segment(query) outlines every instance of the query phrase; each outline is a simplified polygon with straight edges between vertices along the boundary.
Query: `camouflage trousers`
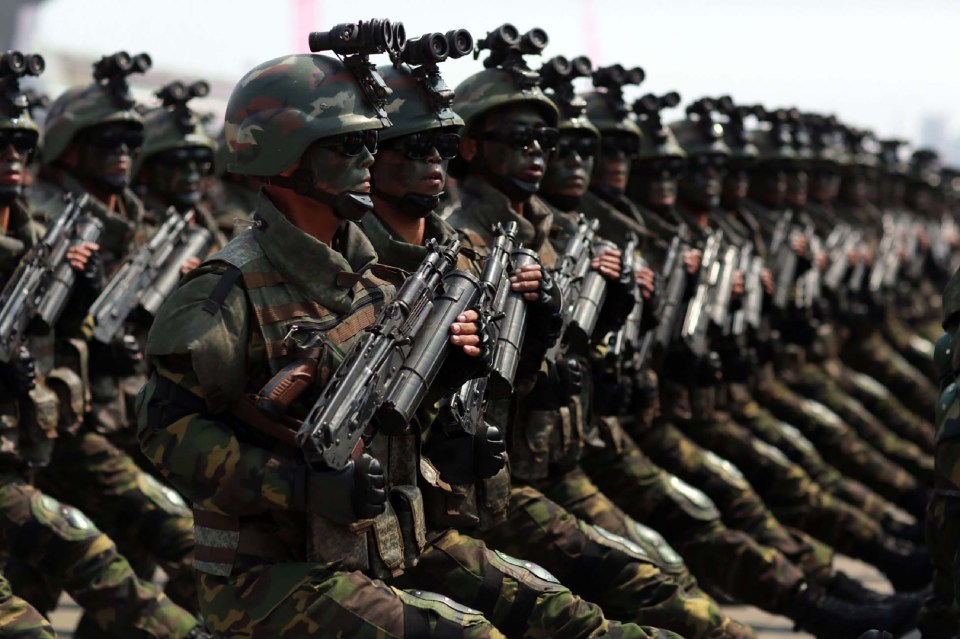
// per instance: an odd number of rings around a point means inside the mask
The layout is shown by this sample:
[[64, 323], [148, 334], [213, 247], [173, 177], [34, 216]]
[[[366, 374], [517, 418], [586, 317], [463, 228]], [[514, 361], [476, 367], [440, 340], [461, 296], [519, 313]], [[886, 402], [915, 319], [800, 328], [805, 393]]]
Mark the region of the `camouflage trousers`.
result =
[[858, 401], [868, 410], [882, 420], [883, 424], [904, 440], [913, 443], [926, 453], [932, 453], [934, 449], [935, 428], [926, 415], [918, 415], [909, 409], [888, 389], [871, 377], [850, 369], [838, 359], [830, 359], [823, 364], [823, 369], [843, 391]]
[[911, 474], [923, 485], [931, 485], [933, 481], [933, 461], [932, 456], [920, 449], [918, 445], [903, 439], [889, 428], [859, 402], [844, 391], [838, 382], [818, 365], [808, 363], [796, 370], [782, 376], [783, 381], [799, 394], [824, 405], [836, 414], [864, 440], [868, 442], [888, 459]]
[[844, 475], [861, 482], [888, 500], [916, 516], [921, 516], [926, 504], [926, 491], [912, 475], [891, 462], [858, 435], [833, 412], [818, 402], [801, 397], [776, 378], [765, 378], [758, 386], [754, 397], [776, 417], [796, 427], [805, 437], [811, 441], [826, 461]]
[[9, 583], [4, 576], [0, 573], [0, 636], [16, 639], [55, 639], [56, 636], [50, 623], [27, 602], [14, 595]]
[[[572, 512], [618, 534], [628, 534], [633, 520], [640, 521], [656, 529], [682, 556], [694, 574], [709, 588], [721, 591], [737, 599], [776, 613], [784, 613], [807, 572], [814, 581], [827, 580], [831, 572], [829, 550], [824, 557], [801, 535], [793, 536], [781, 528], [775, 541], [780, 548], [765, 546], [744, 531], [726, 527], [716, 506], [705, 494], [666, 472], [651, 461], [626, 433], [620, 432], [618, 448], [590, 449], [582, 464], [590, 478], [578, 471], [569, 474], [550, 489], [550, 495], [567, 503]], [[604, 496], [618, 495], [617, 506]], [[726, 560], [718, 563], [716, 558], [723, 556]], [[773, 538], [772, 530], [763, 536]]]
[[881, 327], [883, 335], [889, 344], [913, 366], [926, 375], [932, 383], [937, 384], [939, 380], [938, 372], [933, 360], [934, 348], [934, 340], [926, 339], [893, 314], [889, 314]]
[[960, 606], [957, 601], [960, 596], [957, 580], [960, 576], [960, 566], [957, 561], [957, 554], [960, 549], [960, 499], [934, 495], [928, 507], [926, 523], [927, 544], [934, 567], [934, 576], [932, 592], [925, 601], [918, 616], [918, 626], [924, 639], [952, 639], [960, 630]]
[[736, 422], [750, 429], [753, 435], [778, 449], [792, 462], [803, 468], [818, 485], [829, 494], [855, 507], [881, 523], [896, 518], [895, 507], [887, 500], [858, 481], [843, 475], [824, 460], [814, 445], [796, 428], [778, 419], [754, 399], [747, 389], [731, 384], [729, 402], [727, 407]]
[[846, 341], [841, 352], [841, 357], [846, 364], [855, 370], [871, 376], [890, 390], [915, 414], [923, 416], [930, 415], [938, 399], [939, 394], [936, 385], [890, 346], [879, 331], [873, 331], [866, 335], [854, 337]]
[[66, 590], [88, 614], [100, 631], [116, 637], [184, 637], [196, 624], [194, 617], [171, 601], [152, 584], [137, 578], [130, 565], [118, 552], [112, 540], [104, 534], [79, 510], [60, 502], [30, 485], [15, 475], [5, 475], [0, 486], [0, 549], [8, 557], [6, 573], [17, 593], [45, 613], [55, 608], [61, 590]]
[[588, 600], [597, 602], [609, 616], [668, 629], [691, 639], [700, 637], [713, 639], [753, 637], [752, 631], [722, 614], [714, 601], [696, 586], [696, 582], [685, 570], [681, 561], [663, 541], [652, 540], [635, 528], [622, 535], [587, 523], [556, 503], [534, 488], [513, 486], [506, 522], [478, 533], [490, 546], [530, 560], [547, 569], [574, 592]]
[[724, 411], [715, 411], [708, 419], [685, 422], [681, 426], [688, 435], [706, 449], [716, 453], [735, 467], [733, 472], [742, 472], [741, 477], [759, 492], [764, 502], [778, 519], [786, 524], [803, 530], [847, 555], [865, 559], [864, 552], [877, 544], [884, 533], [878, 522], [846, 503], [836, 499], [820, 488], [801, 467], [793, 463], [778, 449], [754, 436], [749, 429], [737, 423]]
[[[263, 565], [225, 577], [199, 575], [201, 608], [206, 622], [219, 637], [269, 638], [288, 637], [382, 639], [416, 637], [431, 638], [498, 639], [507, 637], [556, 638], [679, 638], [670, 632], [606, 620], [600, 608], [573, 595], [545, 570], [489, 549], [482, 542], [449, 530], [430, 542], [416, 566], [388, 583], [370, 578], [359, 572], [336, 572], [317, 564], [292, 562]], [[468, 608], [457, 602], [465, 602], [477, 609]]]
[[164, 591], [171, 599], [192, 612], [198, 611], [195, 579], [192, 568], [194, 538], [192, 513], [177, 493], [138, 467], [129, 456], [102, 435], [86, 430], [73, 435], [64, 434], [58, 439], [51, 464], [37, 476], [38, 486], [69, 503], [75, 504], [115, 540], [119, 551], [128, 558], [139, 576], [151, 579], [158, 563], [170, 578]]
[[[831, 571], [832, 554], [821, 544], [813, 543], [804, 533], [788, 530], [771, 512], [760, 497], [731, 463], [700, 447], [673, 424], [659, 418], [649, 427], [632, 429], [633, 439], [624, 438], [626, 455], [622, 455], [623, 463], [629, 467], [631, 474], [638, 477], [661, 474], [674, 486], [693, 485], [696, 493], [707, 497], [713, 508], [720, 510], [718, 516], [726, 527], [746, 533], [762, 546], [777, 550], [816, 582], [826, 579]], [[604, 469], [588, 467], [590, 473], [602, 473]], [[701, 576], [696, 564], [690, 561], [696, 575]], [[652, 521], [639, 516], [640, 521]], [[668, 541], [676, 543], [668, 534]]]

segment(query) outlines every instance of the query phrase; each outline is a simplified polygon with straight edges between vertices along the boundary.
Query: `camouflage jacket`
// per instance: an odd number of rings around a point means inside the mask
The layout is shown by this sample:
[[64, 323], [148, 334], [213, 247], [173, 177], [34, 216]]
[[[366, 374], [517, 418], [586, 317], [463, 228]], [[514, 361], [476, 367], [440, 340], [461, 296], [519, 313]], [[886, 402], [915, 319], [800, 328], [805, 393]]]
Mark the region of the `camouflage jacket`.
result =
[[207, 190], [207, 196], [206, 201], [222, 232], [229, 238], [236, 234], [236, 221], [246, 222], [249, 218], [256, 205], [258, 191], [222, 178], [211, 178], [210, 186]]
[[[109, 210], [105, 204], [92, 197], [88, 200], [87, 212], [95, 217], [105, 225], [99, 241], [104, 268], [107, 273], [111, 273], [145, 236], [147, 231], [144, 225], [144, 208], [142, 203], [130, 188], [123, 191], [117, 199], [117, 210]], [[46, 166], [31, 190], [31, 204], [37, 214], [46, 220], [55, 220], [62, 212], [64, 208], [63, 196], [68, 192], [80, 196], [87, 191], [76, 178], [64, 172]]]
[[[379, 217], [374, 213], [367, 213], [357, 224], [368, 238], [375, 250], [381, 263], [393, 267], [412, 273], [418, 268], [427, 254], [426, 247], [407, 243], [401, 238]], [[430, 213], [425, 219], [424, 239], [434, 239], [441, 245], [458, 236], [456, 230], [434, 213]], [[472, 263], [461, 255], [459, 266], [462, 269], [476, 270]]]
[[595, 219], [599, 221], [598, 233], [603, 237], [622, 247], [628, 242], [631, 232], [640, 240], [650, 235], [637, 210], [637, 217], [630, 217], [624, 214], [588, 190], [581, 200], [579, 211], [589, 219]]
[[[142, 393], [138, 409], [140, 447], [165, 476], [194, 503], [197, 547], [193, 566], [203, 572], [224, 576], [263, 563], [311, 561], [381, 577], [399, 573], [410, 558], [416, 559], [425, 542], [422, 504], [416, 484], [417, 442], [416, 436], [377, 436], [366, 450], [383, 463], [392, 503], [409, 502], [408, 516], [399, 519], [391, 504], [378, 518], [342, 525], [298, 510], [307, 468], [289, 430], [296, 429], [337, 365], [394, 294], [394, 287], [369, 273], [378, 260], [371, 245], [355, 225], [344, 222], [330, 247], [298, 229], [261, 192], [255, 212], [255, 224], [189, 274], [161, 308], [148, 338], [147, 355], [157, 371]], [[315, 359], [317, 375], [279, 422], [268, 419], [250, 404], [269, 379], [288, 364]], [[322, 335], [321, 346], [305, 350], [288, 337], [294, 324], [311, 326]]]

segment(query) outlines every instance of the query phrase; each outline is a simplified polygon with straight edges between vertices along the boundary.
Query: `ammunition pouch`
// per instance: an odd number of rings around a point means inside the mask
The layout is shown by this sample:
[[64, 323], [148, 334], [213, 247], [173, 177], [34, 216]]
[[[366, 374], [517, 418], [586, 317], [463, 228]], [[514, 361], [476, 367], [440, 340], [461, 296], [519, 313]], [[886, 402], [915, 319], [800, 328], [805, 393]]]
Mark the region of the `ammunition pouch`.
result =
[[34, 388], [30, 390], [21, 402], [20, 429], [20, 460], [29, 468], [45, 467], [51, 459], [57, 432], [59, 409], [59, 402], [56, 394], [50, 388], [38, 383]]

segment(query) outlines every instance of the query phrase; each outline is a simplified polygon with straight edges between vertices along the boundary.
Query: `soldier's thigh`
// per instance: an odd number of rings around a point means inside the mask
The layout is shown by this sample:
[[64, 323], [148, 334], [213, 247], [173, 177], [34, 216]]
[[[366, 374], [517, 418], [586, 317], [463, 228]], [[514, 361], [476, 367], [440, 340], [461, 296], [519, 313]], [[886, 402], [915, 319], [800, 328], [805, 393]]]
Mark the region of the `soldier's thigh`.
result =
[[0, 574], [0, 636], [12, 639], [55, 639], [55, 634], [48, 621], [41, 616], [29, 603], [13, 595], [10, 585], [4, 577]]
[[314, 564], [288, 563], [261, 567], [227, 579], [205, 575], [200, 576], [201, 610], [207, 624], [219, 638], [272, 639], [287, 637], [381, 639], [415, 637], [429, 639], [505, 639], [479, 612], [464, 607], [443, 596], [423, 591], [404, 591], [356, 572], [330, 572]]

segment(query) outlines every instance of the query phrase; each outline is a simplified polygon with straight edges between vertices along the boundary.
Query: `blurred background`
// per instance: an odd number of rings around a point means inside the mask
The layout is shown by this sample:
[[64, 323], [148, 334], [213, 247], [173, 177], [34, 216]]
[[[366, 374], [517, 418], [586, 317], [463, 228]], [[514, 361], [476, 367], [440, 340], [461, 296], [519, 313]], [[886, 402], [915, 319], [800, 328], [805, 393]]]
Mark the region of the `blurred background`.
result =
[[[149, 52], [155, 65], [147, 75], [131, 77], [136, 96], [154, 105], [153, 90], [171, 80], [207, 79], [212, 95], [196, 107], [211, 112], [218, 121], [234, 83], [249, 68], [269, 58], [306, 50], [307, 33], [341, 23], [376, 17], [404, 21], [409, 38], [428, 32], [467, 27], [476, 39], [505, 21], [524, 31], [536, 25], [545, 29], [551, 40], [546, 56], [587, 54], [598, 65], [615, 63], [643, 67], [648, 77], [642, 86], [631, 88], [628, 98], [677, 89], [687, 102], [703, 96], [731, 95], [735, 101], [835, 114], [852, 125], [873, 128], [881, 137], [901, 136], [918, 145], [933, 146], [951, 163], [960, 165], [960, 3], [952, 0], [808, 0], [787, 3], [782, 0], [673, 0], [669, 2], [606, 0], [496, 0], [427, 2], [314, 0], [3, 0], [0, 4], [0, 44], [5, 49], [42, 53], [48, 69], [37, 84], [52, 98], [68, 86], [90, 82], [91, 62], [113, 51]], [[441, 66], [450, 86], [482, 67], [470, 57]]]

